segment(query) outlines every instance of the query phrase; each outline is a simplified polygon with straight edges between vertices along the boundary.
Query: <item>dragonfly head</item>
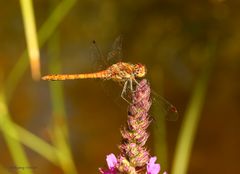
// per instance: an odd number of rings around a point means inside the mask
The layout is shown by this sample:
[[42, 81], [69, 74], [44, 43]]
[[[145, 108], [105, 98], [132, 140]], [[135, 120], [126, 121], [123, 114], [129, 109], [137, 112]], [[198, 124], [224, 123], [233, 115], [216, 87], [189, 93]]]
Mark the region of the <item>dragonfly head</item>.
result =
[[140, 78], [145, 76], [146, 74], [146, 67], [144, 65], [140, 64], [135, 64], [134, 67], [134, 72], [135, 76]]

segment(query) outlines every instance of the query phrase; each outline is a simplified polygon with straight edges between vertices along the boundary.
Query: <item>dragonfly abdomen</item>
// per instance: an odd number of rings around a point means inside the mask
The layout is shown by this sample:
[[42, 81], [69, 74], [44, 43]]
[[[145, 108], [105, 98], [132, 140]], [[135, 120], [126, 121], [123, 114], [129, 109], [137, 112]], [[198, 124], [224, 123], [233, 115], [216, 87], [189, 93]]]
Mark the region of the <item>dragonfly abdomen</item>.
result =
[[105, 71], [102, 71], [94, 73], [77, 74], [64, 74], [48, 75], [41, 78], [44, 80], [50, 80], [54, 81], [69, 80], [81, 79], [94, 78], [108, 78], [109, 74], [108, 71], [104, 70]]

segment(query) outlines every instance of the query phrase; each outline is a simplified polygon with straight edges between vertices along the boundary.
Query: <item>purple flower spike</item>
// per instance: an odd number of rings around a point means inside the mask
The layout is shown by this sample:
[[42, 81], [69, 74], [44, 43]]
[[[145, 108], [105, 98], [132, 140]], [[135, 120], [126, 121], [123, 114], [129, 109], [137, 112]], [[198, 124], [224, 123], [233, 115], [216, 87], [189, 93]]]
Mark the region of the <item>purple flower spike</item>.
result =
[[[151, 122], [151, 120], [148, 112], [151, 106], [151, 102], [150, 93], [151, 93], [150, 86], [147, 80], [144, 79], [138, 83], [134, 89], [131, 94], [131, 100], [130, 105], [128, 109], [128, 117], [127, 124], [121, 129], [122, 139], [120, 146], [119, 144], [120, 154], [117, 159], [114, 154], [109, 154], [106, 159], [108, 167], [109, 168], [105, 170], [101, 168], [98, 170], [103, 174], [159, 174], [160, 170], [160, 165], [156, 163], [156, 157], [151, 157], [149, 152], [145, 145], [146, 142], [149, 136], [147, 129]], [[165, 171], [164, 174], [168, 174]]]
[[147, 174], [158, 174], [160, 171], [160, 165], [159, 164], [155, 164], [157, 158], [155, 157], [151, 157], [148, 163], [147, 164]]

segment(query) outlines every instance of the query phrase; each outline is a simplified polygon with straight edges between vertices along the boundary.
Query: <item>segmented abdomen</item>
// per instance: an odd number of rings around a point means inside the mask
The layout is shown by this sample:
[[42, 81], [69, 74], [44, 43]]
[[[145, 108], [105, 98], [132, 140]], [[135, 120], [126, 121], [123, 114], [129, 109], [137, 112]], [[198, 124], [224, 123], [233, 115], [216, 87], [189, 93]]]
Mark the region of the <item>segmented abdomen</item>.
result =
[[44, 80], [72, 80], [79, 79], [96, 78], [108, 78], [109, 76], [109, 72], [105, 70], [103, 71], [102, 71], [94, 73], [77, 74], [64, 74], [48, 75], [41, 78]]

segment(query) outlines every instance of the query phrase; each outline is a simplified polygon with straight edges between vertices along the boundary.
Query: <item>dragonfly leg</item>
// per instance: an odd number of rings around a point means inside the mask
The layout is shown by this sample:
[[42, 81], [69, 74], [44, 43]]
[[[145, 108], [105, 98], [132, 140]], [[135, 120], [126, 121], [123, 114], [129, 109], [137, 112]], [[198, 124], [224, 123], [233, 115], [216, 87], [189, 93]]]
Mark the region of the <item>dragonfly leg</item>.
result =
[[124, 96], [124, 92], [125, 94], [127, 89], [128, 79], [124, 84], [123, 89], [121, 93], [121, 96], [127, 103], [131, 104], [131, 102], [129, 102]]
[[138, 81], [134, 78], [133, 77], [133, 81], [138, 85], [139, 85]]
[[130, 82], [130, 88], [132, 92], [135, 92], [135, 90], [133, 90], [133, 80], [135, 84], [136, 83], [138, 85], [139, 85], [138, 81], [134, 78], [133, 78], [129, 80]]
[[133, 86], [132, 79], [129, 79], [130, 87], [131, 93], [133, 90]]

